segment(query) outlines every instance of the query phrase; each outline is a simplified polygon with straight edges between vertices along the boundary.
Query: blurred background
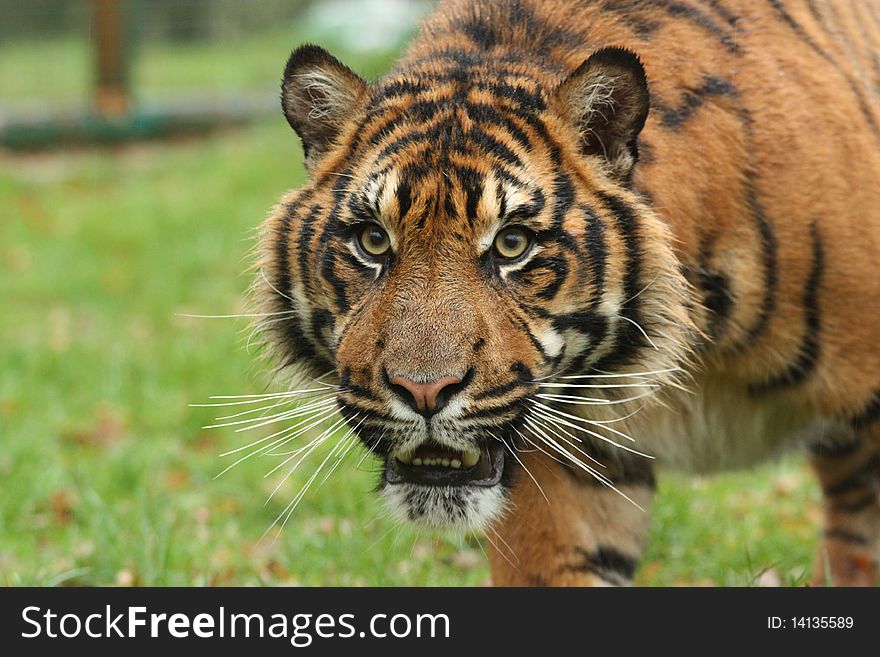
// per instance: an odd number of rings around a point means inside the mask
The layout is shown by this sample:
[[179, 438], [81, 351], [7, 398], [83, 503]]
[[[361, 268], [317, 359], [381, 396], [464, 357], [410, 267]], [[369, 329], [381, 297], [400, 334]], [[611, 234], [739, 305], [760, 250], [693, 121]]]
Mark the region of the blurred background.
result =
[[[247, 343], [250, 328], [245, 318], [201, 319], [185, 316], [245, 313], [244, 296], [256, 227], [282, 192], [304, 181], [299, 144], [278, 109], [278, 81], [290, 49], [305, 41], [324, 45], [364, 77], [375, 78], [388, 69], [432, 3], [406, 0], [0, 0], [0, 585], [480, 585], [488, 581], [483, 538], [419, 535], [386, 519], [373, 492], [378, 470], [362, 453], [351, 455], [321, 487], [310, 490], [282, 532], [269, 527], [310, 476], [307, 462], [266, 501], [286, 472], [265, 476], [279, 460], [255, 457], [214, 478], [236, 459], [219, 455], [272, 433], [278, 427], [202, 429], [223, 409], [191, 407], [216, 395], [260, 394], [276, 389]], [[705, 479], [664, 477], [654, 515], [651, 546], [637, 578], [637, 584], [798, 584], [806, 581], [819, 525], [819, 493], [800, 460], [791, 460], [752, 472]]]

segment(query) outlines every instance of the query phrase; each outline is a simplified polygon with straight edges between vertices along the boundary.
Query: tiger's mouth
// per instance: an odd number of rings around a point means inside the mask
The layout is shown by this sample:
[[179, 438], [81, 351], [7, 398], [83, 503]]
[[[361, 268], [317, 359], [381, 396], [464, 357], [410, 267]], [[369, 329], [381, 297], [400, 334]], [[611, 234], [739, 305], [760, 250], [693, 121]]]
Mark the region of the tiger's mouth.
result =
[[478, 449], [459, 451], [451, 449], [434, 442], [425, 442], [410, 453], [391, 454], [386, 458], [385, 471], [385, 480], [389, 485], [406, 483], [427, 486], [468, 486], [489, 487], [497, 485], [501, 481], [505, 464], [504, 449], [499, 445], [492, 445]]

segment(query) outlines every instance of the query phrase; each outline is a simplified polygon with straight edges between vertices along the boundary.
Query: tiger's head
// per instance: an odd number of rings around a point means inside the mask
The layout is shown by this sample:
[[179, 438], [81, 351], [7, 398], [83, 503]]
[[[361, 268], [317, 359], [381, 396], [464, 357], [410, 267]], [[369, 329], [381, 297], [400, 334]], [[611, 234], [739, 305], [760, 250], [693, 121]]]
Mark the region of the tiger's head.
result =
[[[287, 120], [302, 140], [309, 181], [283, 199], [263, 227], [257, 293], [263, 312], [277, 314], [264, 330], [280, 364], [311, 376], [335, 376], [339, 410], [367, 448], [385, 463], [380, 490], [396, 516], [432, 528], [480, 529], [503, 513], [507, 491], [521, 474], [519, 450], [539, 449], [563, 461], [577, 460], [577, 429], [559, 431], [550, 427], [556, 395], [546, 396], [568, 374], [671, 371], [679, 364], [690, 328], [685, 285], [667, 228], [631, 188], [638, 136], [648, 115], [649, 99], [644, 69], [635, 55], [617, 47], [597, 51], [569, 75], [554, 78], [549, 72], [511, 66], [499, 71], [491, 61], [430, 62], [405, 66], [380, 82], [370, 85], [321, 48], [305, 45], [292, 53], [283, 75], [282, 104]], [[620, 398], [613, 387], [599, 386], [586, 397]], [[584, 386], [562, 390], [579, 399]]]

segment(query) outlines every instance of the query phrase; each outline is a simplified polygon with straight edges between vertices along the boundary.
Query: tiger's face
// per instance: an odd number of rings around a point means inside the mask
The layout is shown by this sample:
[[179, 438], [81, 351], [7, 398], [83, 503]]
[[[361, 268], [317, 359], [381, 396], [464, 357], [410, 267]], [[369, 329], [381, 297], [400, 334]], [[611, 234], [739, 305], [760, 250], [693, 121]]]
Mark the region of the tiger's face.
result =
[[[310, 182], [286, 198], [265, 226], [259, 292], [267, 311], [284, 315], [271, 325], [270, 339], [283, 364], [293, 364], [313, 375], [336, 374], [339, 410], [367, 448], [385, 463], [380, 490], [396, 516], [431, 528], [483, 528], [504, 511], [506, 492], [520, 474], [518, 451], [542, 447], [529, 437], [541, 431], [542, 392], [556, 376], [590, 370], [665, 369], [674, 357], [661, 351], [684, 329], [674, 325], [684, 313], [684, 286], [663, 225], [628, 188], [648, 101], [644, 74], [635, 56], [618, 48], [599, 51], [554, 90], [541, 89], [524, 74], [501, 78], [412, 69], [371, 87], [323, 50], [307, 46], [294, 52], [285, 71], [282, 94], [286, 117], [303, 140]], [[557, 443], [559, 455], [578, 450], [571, 438], [558, 432], [543, 439]]]

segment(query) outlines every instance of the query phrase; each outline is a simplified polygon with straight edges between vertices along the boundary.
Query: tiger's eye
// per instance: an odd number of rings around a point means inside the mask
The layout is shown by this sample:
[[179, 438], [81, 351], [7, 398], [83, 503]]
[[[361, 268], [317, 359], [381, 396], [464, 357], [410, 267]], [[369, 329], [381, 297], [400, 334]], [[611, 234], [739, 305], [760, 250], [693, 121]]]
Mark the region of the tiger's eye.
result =
[[521, 228], [511, 227], [500, 231], [496, 236], [494, 244], [496, 252], [502, 257], [508, 259], [514, 259], [522, 255], [527, 249], [530, 243], [529, 235]]
[[359, 243], [364, 252], [371, 256], [378, 257], [385, 255], [390, 248], [390, 240], [388, 234], [382, 228], [375, 224], [369, 224], [362, 229], [359, 236]]

